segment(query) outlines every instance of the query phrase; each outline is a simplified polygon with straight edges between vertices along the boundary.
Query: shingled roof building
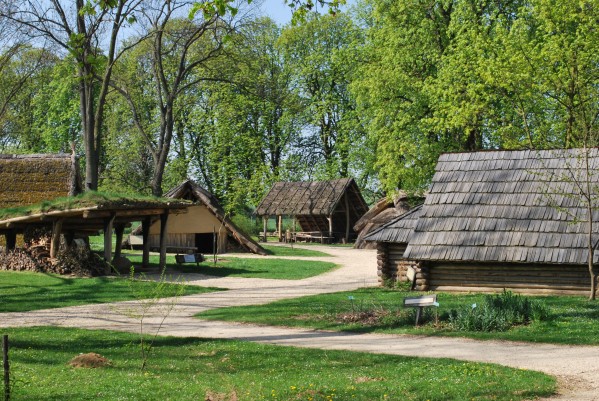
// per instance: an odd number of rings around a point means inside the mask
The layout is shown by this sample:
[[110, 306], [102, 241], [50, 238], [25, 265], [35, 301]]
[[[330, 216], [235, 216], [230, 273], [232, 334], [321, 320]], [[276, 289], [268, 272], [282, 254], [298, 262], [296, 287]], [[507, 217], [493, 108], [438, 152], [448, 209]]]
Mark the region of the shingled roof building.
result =
[[[573, 294], [588, 293], [590, 281], [587, 263], [586, 208], [573, 180], [584, 177], [584, 168], [580, 167], [582, 161], [579, 150], [557, 151], [496, 151], [444, 154], [439, 159], [429, 192], [421, 209], [406, 214], [369, 235], [366, 240], [378, 241], [379, 269], [382, 279], [389, 278], [405, 279], [406, 260], [418, 263], [417, 288], [423, 290], [462, 291], [500, 291], [505, 288], [528, 293], [562, 293]], [[599, 153], [594, 148], [590, 154], [591, 170], [599, 168]], [[598, 222], [599, 212], [595, 211], [593, 221]], [[598, 236], [598, 224], [594, 224], [594, 235]], [[403, 255], [399, 255], [407, 240], [408, 244]], [[591, 175], [590, 180], [599, 181], [598, 175]]]
[[293, 216], [303, 232], [321, 232], [333, 241], [345, 240], [346, 242], [352, 239], [353, 233], [351, 229], [364, 213], [368, 212], [368, 207], [355, 181], [351, 178], [335, 180], [316, 182], [276, 182], [257, 208], [255, 214], [264, 218], [264, 238], [266, 238], [266, 221], [271, 216], [277, 216], [279, 239], [282, 240], [282, 233], [281, 220], [282, 216]]

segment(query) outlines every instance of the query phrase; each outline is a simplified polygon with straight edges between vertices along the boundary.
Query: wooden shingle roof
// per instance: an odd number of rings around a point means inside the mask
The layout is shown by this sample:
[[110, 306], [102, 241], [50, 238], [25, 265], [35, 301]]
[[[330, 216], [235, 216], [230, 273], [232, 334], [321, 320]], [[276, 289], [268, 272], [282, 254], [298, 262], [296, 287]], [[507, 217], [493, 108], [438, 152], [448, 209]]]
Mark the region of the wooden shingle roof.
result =
[[[572, 176], [581, 177], [583, 173], [581, 150], [527, 151], [496, 151], [444, 154], [439, 159], [428, 195], [404, 256], [411, 259], [420, 260], [585, 264], [587, 259], [586, 238], [586, 211]], [[591, 149], [589, 161], [593, 172], [599, 167], [599, 155], [596, 149]], [[596, 187], [599, 176], [593, 175], [591, 179]], [[595, 211], [593, 221], [598, 222], [599, 212]], [[595, 237], [599, 225], [594, 224]]]
[[421, 204], [398, 217], [383, 225], [367, 235], [364, 239], [366, 241], [379, 242], [408, 243], [411, 235], [421, 214], [422, 206]]
[[327, 216], [333, 213], [343, 196], [347, 193], [351, 208], [357, 216], [356, 220], [368, 211], [368, 207], [361, 194], [358, 187], [353, 178], [344, 178], [335, 180], [315, 182], [276, 182], [269, 192], [259, 204], [255, 213], [259, 216], [288, 215], [316, 215]]

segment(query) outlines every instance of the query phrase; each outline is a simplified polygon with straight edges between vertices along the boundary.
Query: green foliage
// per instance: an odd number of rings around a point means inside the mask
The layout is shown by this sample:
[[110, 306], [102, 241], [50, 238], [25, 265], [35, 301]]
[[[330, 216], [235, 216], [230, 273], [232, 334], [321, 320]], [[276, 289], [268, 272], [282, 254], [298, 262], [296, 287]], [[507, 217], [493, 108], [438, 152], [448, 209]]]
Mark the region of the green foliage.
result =
[[255, 236], [259, 233], [261, 229], [258, 223], [255, 218], [249, 217], [242, 213], [238, 213], [231, 217], [232, 222], [243, 232], [248, 235]]
[[495, 295], [486, 295], [481, 305], [475, 304], [471, 306], [449, 312], [449, 323], [452, 329], [459, 331], [482, 331], [486, 332], [497, 331], [506, 331], [517, 325], [526, 325], [536, 321], [542, 321], [548, 318], [549, 312], [547, 307], [543, 304], [537, 301], [532, 301], [527, 297], [504, 290], [503, 294]]
[[[305, 349], [235, 341], [192, 338], [160, 337], [156, 339], [152, 358], [145, 372], [138, 370], [135, 347], [136, 335], [127, 333], [59, 328], [39, 327], [3, 330], [11, 339], [11, 376], [15, 381], [12, 399], [89, 399], [91, 394], [95, 400], [142, 399], [150, 401], [176, 398], [182, 401], [202, 399], [252, 401], [264, 399], [277, 400], [311, 399], [321, 401], [333, 399], [346, 400], [379, 400], [385, 393], [390, 400], [458, 400], [469, 399], [521, 400], [551, 395], [555, 390], [556, 379], [539, 372], [445, 359], [415, 358], [344, 351]], [[91, 351], [101, 354], [112, 362], [111, 366], [93, 369], [71, 368], [66, 364], [79, 353]], [[268, 380], [256, 380], [267, 376]]]

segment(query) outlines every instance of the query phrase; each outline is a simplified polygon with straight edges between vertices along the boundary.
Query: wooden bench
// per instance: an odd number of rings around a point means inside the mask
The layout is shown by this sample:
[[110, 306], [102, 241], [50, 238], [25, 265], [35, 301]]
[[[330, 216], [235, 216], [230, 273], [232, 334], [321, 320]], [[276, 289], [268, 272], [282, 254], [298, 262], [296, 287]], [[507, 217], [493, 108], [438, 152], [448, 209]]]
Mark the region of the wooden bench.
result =
[[175, 255], [175, 259], [178, 265], [179, 264], [191, 263], [195, 263], [198, 268], [200, 263], [204, 261], [204, 256], [200, 253], [194, 253], [192, 254], [185, 254], [181, 255], [179, 254]]
[[334, 237], [330, 236], [324, 235], [324, 233], [319, 231], [315, 231], [313, 232], [297, 232], [295, 235], [295, 241], [298, 242], [304, 241], [305, 242], [313, 242], [330, 243], [333, 241]]
[[414, 307], [418, 308], [416, 314], [416, 320], [415, 325], [418, 326], [421, 314], [424, 307], [429, 307], [433, 306], [438, 308], [439, 304], [437, 301], [437, 294], [432, 294], [430, 295], [421, 296], [415, 297], [408, 297], [404, 298], [404, 307]]

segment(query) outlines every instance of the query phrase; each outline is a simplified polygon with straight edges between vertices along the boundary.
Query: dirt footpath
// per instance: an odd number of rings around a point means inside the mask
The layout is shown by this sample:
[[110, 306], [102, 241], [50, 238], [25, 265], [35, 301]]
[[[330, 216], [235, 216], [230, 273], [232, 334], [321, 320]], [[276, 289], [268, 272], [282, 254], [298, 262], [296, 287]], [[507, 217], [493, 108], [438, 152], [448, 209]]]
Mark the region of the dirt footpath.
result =
[[[329, 261], [339, 264], [339, 268], [322, 275], [302, 280], [275, 280], [232, 278], [216, 278], [192, 273], [186, 277], [190, 284], [226, 288], [230, 291], [193, 295], [180, 298], [166, 320], [162, 324], [160, 334], [183, 337], [227, 338], [273, 344], [324, 349], [348, 350], [411, 356], [442, 357], [471, 361], [490, 362], [518, 368], [536, 370], [557, 376], [560, 381], [560, 395], [551, 400], [599, 401], [599, 347], [581, 346], [564, 346], [493, 341], [478, 341], [460, 338], [340, 333], [205, 321], [193, 318], [194, 314], [213, 308], [266, 303], [276, 300], [314, 294], [341, 291], [377, 285], [375, 251], [320, 246], [315, 249], [329, 253], [331, 257], [305, 259]], [[7, 327], [48, 325], [137, 332], [139, 328], [139, 321], [127, 317], [137, 307], [135, 301], [110, 304], [92, 305], [19, 313], [0, 314], [0, 327]], [[160, 309], [146, 323], [146, 330], [150, 331], [161, 324]], [[164, 301], [163, 305], [169, 305], [169, 300]]]

